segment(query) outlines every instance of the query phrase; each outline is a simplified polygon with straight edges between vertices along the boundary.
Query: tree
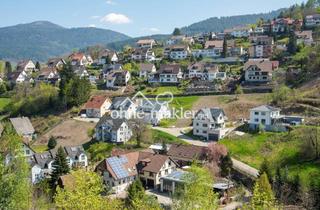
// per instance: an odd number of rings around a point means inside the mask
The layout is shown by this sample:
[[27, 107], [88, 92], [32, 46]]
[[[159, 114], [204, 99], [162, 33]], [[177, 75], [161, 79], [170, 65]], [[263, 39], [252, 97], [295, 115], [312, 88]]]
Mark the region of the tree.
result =
[[8, 74], [12, 73], [12, 66], [10, 62], [8, 61], [6, 61], [5, 64], [5, 73]]
[[229, 153], [225, 156], [222, 156], [220, 162], [221, 176], [224, 177], [228, 177], [230, 176], [233, 164], [232, 160]]
[[210, 143], [208, 146], [208, 162], [207, 166], [213, 176], [220, 176], [218, 175], [222, 172], [221, 171], [219, 167], [221, 165], [221, 161], [220, 163], [222, 157], [227, 155], [228, 153], [227, 149], [224, 145], [216, 143]]
[[134, 119], [136, 120], [132, 120], [131, 125], [132, 123], [133, 131], [133, 137], [135, 138], [137, 147], [141, 147], [141, 143], [144, 142], [146, 143], [152, 139], [152, 133], [150, 129], [149, 130], [146, 124], [143, 120], [139, 119]]
[[66, 103], [68, 107], [77, 106], [78, 106], [84, 103], [90, 98], [91, 86], [90, 82], [85, 78], [80, 78], [76, 76], [68, 82], [66, 86], [63, 88], [65, 89], [64, 92], [66, 99]]
[[254, 186], [253, 195], [250, 205], [252, 209], [276, 209], [276, 204], [274, 195], [272, 191], [271, 186], [268, 180], [268, 177], [264, 172], [258, 179], [255, 184]]
[[239, 99], [239, 95], [242, 95], [243, 94], [243, 90], [241, 86], [242, 85], [236, 85], [235, 93], [236, 97], [236, 101], [237, 100]]
[[[16, 134], [11, 125], [8, 124], [4, 124], [4, 131], [0, 139], [0, 204], [0, 209], [17, 209], [26, 210], [30, 209], [31, 201], [31, 196], [32, 192], [30, 183], [29, 178], [29, 165], [27, 161], [23, 156], [21, 148], [22, 141], [21, 137]], [[9, 163], [5, 164], [5, 154], [9, 154], [12, 158]]]
[[100, 161], [111, 155], [111, 153], [113, 146], [112, 144], [101, 142], [93, 144], [89, 147], [88, 152], [90, 155], [90, 159], [95, 162]]
[[319, 135], [320, 133], [317, 127], [305, 127], [301, 130], [300, 134], [300, 138], [303, 140], [301, 146], [301, 153], [305, 159], [309, 159], [318, 160], [320, 157], [320, 139]]
[[55, 148], [57, 146], [57, 142], [55, 138], [52, 136], [49, 138], [48, 144], [49, 145], [47, 145], [50, 150]]
[[179, 28], [175, 28], [172, 35], [174, 36], [178, 36], [183, 34], [182, 33], [180, 29]]
[[265, 157], [260, 167], [259, 174], [261, 175], [265, 173], [268, 177], [269, 178], [269, 182], [272, 183], [272, 175], [270, 165], [270, 163]]
[[297, 41], [296, 36], [293, 30], [292, 32], [290, 32], [288, 47], [286, 48], [288, 48], [288, 52], [292, 54], [295, 54], [297, 51]]
[[213, 179], [210, 173], [207, 169], [196, 166], [193, 165], [188, 172], [188, 174], [183, 177], [185, 183], [182, 188], [177, 188], [176, 192], [173, 198], [173, 209], [181, 210], [202, 209], [217, 209], [218, 202], [217, 195], [213, 192], [212, 188], [213, 184]]
[[108, 210], [117, 209], [121, 209], [123, 208], [122, 204], [119, 200], [115, 199], [108, 199], [101, 196], [104, 191], [104, 188], [102, 180], [99, 175], [93, 172], [83, 170], [79, 170], [71, 173], [72, 180], [75, 184], [70, 187], [67, 186], [63, 189], [58, 186], [56, 194], [54, 198], [57, 209], [87, 209], [98, 210], [103, 209]]
[[50, 183], [53, 188], [57, 185], [57, 182], [60, 177], [61, 176], [66, 174], [69, 173], [70, 169], [66, 159], [66, 153], [65, 153], [63, 148], [61, 147], [59, 147], [57, 151], [55, 159], [52, 165], [53, 169], [52, 173], [51, 174], [51, 178]]
[[37, 60], [35, 67], [39, 72], [41, 70], [41, 66], [39, 62]]
[[227, 37], [225, 37], [223, 42], [223, 46], [222, 57], [225, 58], [228, 56], [228, 46]]
[[315, 209], [320, 209], [320, 185], [319, 181], [316, 181], [316, 179], [312, 178], [309, 185], [309, 190], [308, 192], [309, 196], [308, 201], [309, 199], [309, 208], [307, 209], [312, 209], [317, 210]]
[[290, 97], [292, 93], [292, 90], [288, 87], [284, 85], [283, 85], [279, 87], [277, 87], [273, 90], [272, 97], [272, 101], [273, 103], [278, 105], [282, 102], [284, 102], [288, 100], [289, 100]]
[[128, 189], [127, 205], [130, 206], [130, 209], [139, 210], [146, 209], [159, 210], [161, 209], [159, 205], [156, 200], [152, 197], [148, 195], [145, 194], [145, 191], [140, 180], [138, 179], [137, 179], [130, 185]]

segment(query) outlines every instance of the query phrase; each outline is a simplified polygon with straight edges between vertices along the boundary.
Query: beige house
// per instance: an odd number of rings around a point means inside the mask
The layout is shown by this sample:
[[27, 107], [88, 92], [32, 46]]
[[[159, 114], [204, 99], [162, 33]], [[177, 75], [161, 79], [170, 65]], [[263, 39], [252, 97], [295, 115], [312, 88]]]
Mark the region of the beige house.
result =
[[109, 110], [112, 102], [111, 101], [108, 97], [104, 96], [94, 96], [86, 103], [84, 108], [86, 112], [86, 117], [91, 118], [100, 118], [106, 114]]

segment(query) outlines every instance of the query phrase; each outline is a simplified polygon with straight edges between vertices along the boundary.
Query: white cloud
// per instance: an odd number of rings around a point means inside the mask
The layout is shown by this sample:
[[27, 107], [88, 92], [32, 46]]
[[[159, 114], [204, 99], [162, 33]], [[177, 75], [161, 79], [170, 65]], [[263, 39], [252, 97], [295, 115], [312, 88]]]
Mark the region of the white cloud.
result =
[[89, 27], [94, 28], [97, 26], [94, 24], [90, 24]]
[[107, 0], [106, 3], [110, 5], [117, 5], [115, 4], [117, 3], [112, 0]]
[[91, 16], [90, 19], [97, 19], [101, 17], [102, 16], [95, 15], [93, 16]]
[[100, 21], [105, 23], [118, 24], [127, 24], [132, 22], [126, 15], [115, 13], [111, 13], [101, 18]]

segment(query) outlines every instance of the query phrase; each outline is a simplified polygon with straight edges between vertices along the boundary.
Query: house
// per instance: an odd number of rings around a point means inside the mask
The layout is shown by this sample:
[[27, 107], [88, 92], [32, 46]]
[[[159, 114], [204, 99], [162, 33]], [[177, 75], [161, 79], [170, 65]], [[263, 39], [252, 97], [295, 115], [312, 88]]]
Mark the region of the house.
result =
[[176, 191], [176, 189], [181, 189], [185, 183], [187, 181], [185, 180], [188, 175], [188, 172], [181, 170], [176, 170], [166, 176], [160, 178], [160, 192], [165, 192], [171, 194], [169, 195], [173, 195]]
[[123, 70], [122, 65], [120, 64], [107, 64], [103, 69], [101, 75], [103, 79], [106, 79], [108, 75], [111, 71], [119, 71]]
[[207, 147], [192, 145], [172, 144], [168, 150], [167, 155], [173, 159], [179, 166], [180, 167], [191, 165], [194, 161], [201, 163], [205, 162], [207, 159], [208, 153], [208, 149]]
[[320, 25], [320, 14], [311, 14], [313, 15], [309, 15], [305, 17], [305, 26], [308, 28], [312, 28]]
[[116, 63], [119, 62], [119, 57], [117, 53], [117, 52], [106, 49], [107, 50], [102, 51], [99, 56], [99, 63], [100, 65], [111, 64], [109, 63], [108, 62], [108, 61], [112, 63]]
[[226, 34], [229, 34], [234, 37], [237, 38], [242, 38], [249, 37], [252, 32], [253, 32], [252, 28], [248, 27], [244, 27], [238, 26], [240, 27], [235, 27], [231, 29], [227, 29], [223, 32]]
[[176, 35], [178, 36], [173, 36], [168, 40], [166, 41], [166, 45], [175, 45], [182, 44], [193, 45], [195, 43], [195, 39], [194, 41], [193, 37], [188, 37], [184, 35]]
[[9, 81], [14, 84], [18, 84], [26, 82], [31, 82], [33, 81], [28, 74], [24, 71], [16, 71], [12, 72], [7, 75], [8, 81]]
[[36, 68], [34, 63], [32, 63], [34, 62], [30, 60], [26, 60], [24, 61], [20, 61], [17, 65], [16, 71], [20, 72], [24, 71], [25, 73], [30, 74], [36, 71]]
[[266, 83], [271, 81], [272, 79], [272, 75], [274, 70], [278, 69], [279, 63], [278, 61], [273, 61], [262, 59], [253, 59], [248, 61], [247, 61], [244, 66], [245, 76], [245, 81], [248, 82], [253, 82]]
[[265, 31], [264, 27], [260, 26], [262, 27], [255, 27], [253, 33], [256, 34], [260, 34], [260, 35], [265, 33]]
[[89, 61], [87, 57], [84, 53], [78, 52], [79, 53], [74, 53], [69, 56], [70, 62], [71, 60], [71, 65], [74, 66], [84, 66], [89, 64]]
[[85, 114], [86, 112], [86, 117], [91, 118], [100, 118], [110, 111], [111, 104], [111, 100], [107, 97], [102, 95], [97, 95], [99, 96], [93, 96], [84, 106]]
[[171, 173], [176, 170], [177, 164], [168, 156], [139, 151], [140, 152], [131, 152], [116, 156], [113, 156], [104, 160], [96, 167], [96, 171], [102, 175], [105, 184], [111, 187], [115, 193], [120, 193], [126, 190], [133, 181], [137, 179], [140, 179], [145, 187], [148, 187], [156, 189], [160, 189], [160, 181], [161, 177], [165, 176]]
[[168, 103], [159, 103], [159, 102], [155, 100], [142, 99], [138, 101], [137, 113], [139, 113], [139, 116], [147, 123], [154, 125], [159, 125], [161, 120], [166, 119], [171, 117], [171, 111], [169, 107]]
[[13, 127], [14, 128], [18, 135], [29, 140], [30, 141], [32, 140], [36, 137], [35, 130], [29, 118], [27, 117], [19, 117], [17, 118], [10, 118], [10, 121]]
[[128, 98], [124, 97], [117, 97], [113, 99], [111, 107], [112, 113], [116, 114], [117, 115], [121, 118], [129, 119], [133, 118], [135, 114], [137, 109], [137, 105], [135, 102]]
[[151, 62], [155, 60], [155, 54], [152, 50], [151, 48], [138, 48], [134, 50], [131, 56], [131, 58], [132, 60], [140, 62], [145, 61]]
[[295, 116], [284, 116], [280, 114], [281, 109], [267, 105], [261, 105], [263, 106], [256, 107], [250, 110], [250, 118], [249, 123], [250, 129], [255, 130], [256, 130], [261, 128], [267, 131], [276, 131], [281, 132], [285, 131], [291, 126], [297, 125], [301, 125], [304, 121], [305, 120], [301, 117]]
[[62, 70], [63, 67], [66, 63], [64, 59], [60, 58], [51, 58], [53, 59], [49, 59], [47, 63], [48, 68], [54, 68], [58, 70]]
[[154, 64], [150, 64], [143, 63], [139, 64], [139, 77], [142, 78], [148, 78], [148, 75], [156, 72], [156, 68]]
[[137, 43], [138, 48], [143, 48], [152, 49], [154, 45], [155, 46], [156, 45], [156, 41], [153, 39], [144, 39], [142, 40], [138, 40]]
[[251, 43], [253, 45], [249, 47], [249, 56], [252, 58], [268, 58], [272, 56], [273, 51], [274, 41], [273, 37], [265, 36], [252, 36], [248, 38]]
[[47, 68], [42, 68], [36, 80], [39, 82], [44, 82], [54, 84], [60, 80], [60, 77], [57, 71], [56, 67], [45, 67]]
[[89, 77], [89, 74], [85, 66], [83, 65], [78, 66], [80, 65], [74, 65], [76, 66], [72, 66], [72, 69], [77, 76], [81, 78], [85, 78]]
[[297, 39], [297, 43], [298, 45], [303, 44], [307, 46], [311, 46], [313, 43], [314, 42], [313, 37], [313, 31], [311, 30], [306, 30], [304, 31], [297, 31], [296, 30], [295, 35]]
[[187, 45], [174, 45], [170, 47], [170, 51], [169, 58], [175, 60], [183, 60], [188, 58], [191, 52], [189, 46]]
[[219, 108], [204, 108], [200, 110], [199, 110], [195, 116], [193, 120], [193, 135], [202, 137], [209, 141], [215, 141], [219, 140], [225, 136], [228, 130], [225, 126], [225, 122], [227, 118], [223, 109]]
[[130, 79], [131, 79], [131, 75], [129, 71], [123, 70], [119, 70], [121, 71], [112, 71], [107, 74], [106, 81], [106, 87], [109, 88], [114, 88], [123, 86], [127, 86]]
[[153, 74], [150, 74], [149, 78], [148, 79], [149, 83], [157, 82], [162, 83], [179, 83], [183, 76], [182, 69], [181, 71], [180, 65], [176, 64], [162, 64], [157, 72]]
[[131, 139], [132, 135], [132, 131], [129, 127], [128, 121], [124, 118], [116, 117], [118, 118], [107, 115], [104, 115], [100, 120], [96, 126], [95, 129], [95, 136], [98, 141], [108, 141], [114, 143], [125, 143]]
[[[31, 180], [33, 184], [39, 183], [39, 182], [45, 178], [49, 177], [51, 173], [52, 173], [54, 160], [57, 152], [57, 150], [52, 150], [42, 153], [36, 153], [30, 158], [29, 159], [29, 163], [31, 166]], [[88, 158], [82, 146], [67, 146], [63, 148], [65, 153], [66, 153], [66, 158], [70, 169], [76, 167], [87, 167], [88, 165]]]
[[226, 80], [226, 73], [224, 72], [219, 72], [219, 66], [215, 64], [211, 63], [207, 63], [197, 62], [199, 63], [194, 63], [189, 65], [187, 71], [185, 75], [185, 78], [192, 79], [196, 78], [201, 80], [205, 80], [212, 81], [216, 79]]
[[272, 31], [274, 33], [282, 34], [280, 33], [288, 33], [290, 29], [290, 27], [294, 24], [294, 20], [290, 18], [279, 18], [275, 20], [274, 19], [271, 23]]

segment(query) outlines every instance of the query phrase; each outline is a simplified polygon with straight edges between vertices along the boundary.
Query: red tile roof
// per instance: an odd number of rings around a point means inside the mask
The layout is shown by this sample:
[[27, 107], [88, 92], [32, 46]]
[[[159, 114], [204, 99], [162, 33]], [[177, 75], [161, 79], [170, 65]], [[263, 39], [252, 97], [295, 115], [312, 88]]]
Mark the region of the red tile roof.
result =
[[85, 109], [100, 109], [101, 107], [105, 102], [107, 100], [111, 102], [111, 101], [108, 97], [101, 95], [97, 95], [99, 96], [93, 96], [85, 105]]

